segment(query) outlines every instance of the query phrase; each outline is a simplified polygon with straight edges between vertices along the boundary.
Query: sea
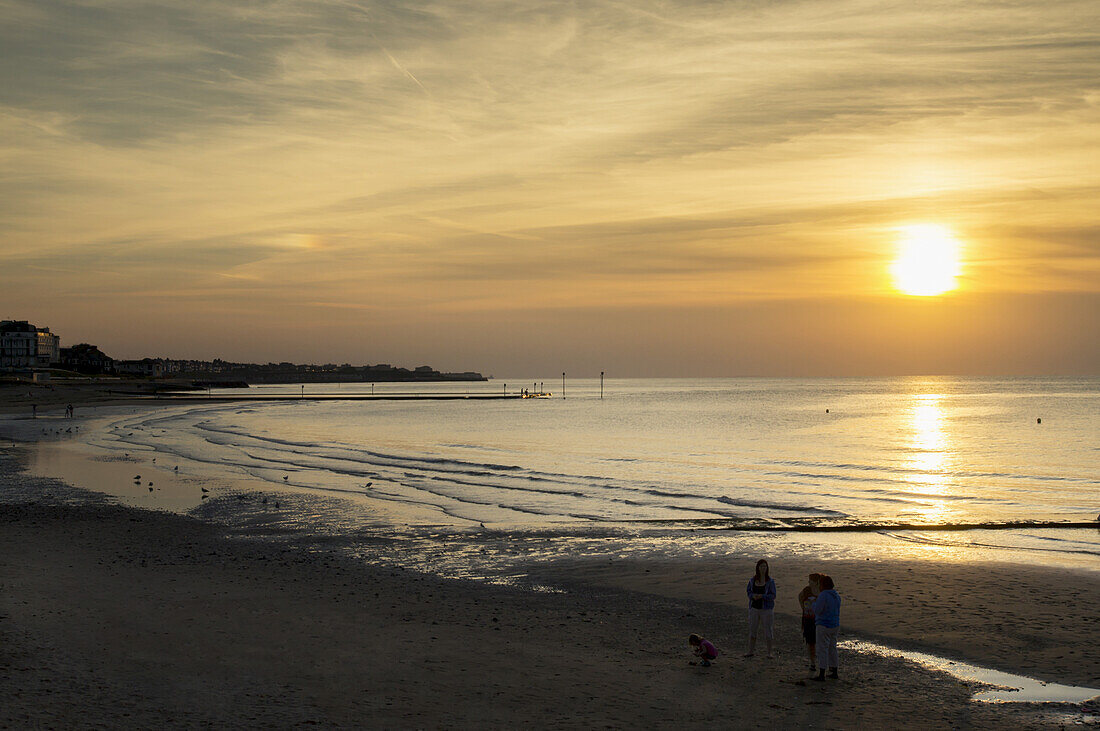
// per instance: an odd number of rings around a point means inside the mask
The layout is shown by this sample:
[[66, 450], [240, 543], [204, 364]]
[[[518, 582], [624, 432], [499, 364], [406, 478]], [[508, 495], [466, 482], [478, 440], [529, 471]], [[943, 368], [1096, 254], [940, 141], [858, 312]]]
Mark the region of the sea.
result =
[[[1100, 378], [678, 379], [563, 379], [559, 377], [430, 384], [291, 384], [215, 391], [158, 407], [100, 415], [79, 442], [87, 460], [132, 462], [157, 479], [153, 490], [142, 484], [152, 477], [100, 488], [129, 503], [187, 512], [257, 535], [307, 535], [352, 543], [385, 535], [403, 538], [400, 560], [451, 575], [504, 574], [520, 561], [552, 560], [560, 554], [710, 556], [766, 545], [774, 553], [811, 551], [834, 559], [867, 556], [1044, 563], [1100, 572]], [[38, 467], [44, 473], [58, 472], [56, 453], [43, 449]], [[543, 398], [482, 399], [486, 396], [518, 395], [524, 389]], [[240, 395], [263, 400], [223, 401], [212, 397]], [[328, 399], [372, 395], [374, 400]]]

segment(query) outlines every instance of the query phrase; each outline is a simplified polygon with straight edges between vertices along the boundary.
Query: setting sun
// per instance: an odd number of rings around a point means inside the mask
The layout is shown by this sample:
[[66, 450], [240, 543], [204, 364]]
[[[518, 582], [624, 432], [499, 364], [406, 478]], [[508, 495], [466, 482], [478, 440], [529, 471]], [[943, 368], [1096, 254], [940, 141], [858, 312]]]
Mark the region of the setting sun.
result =
[[954, 289], [958, 286], [956, 279], [960, 272], [959, 254], [960, 244], [948, 229], [939, 225], [924, 224], [908, 226], [901, 229], [898, 255], [891, 267], [895, 287], [904, 294], [915, 296], [935, 296]]

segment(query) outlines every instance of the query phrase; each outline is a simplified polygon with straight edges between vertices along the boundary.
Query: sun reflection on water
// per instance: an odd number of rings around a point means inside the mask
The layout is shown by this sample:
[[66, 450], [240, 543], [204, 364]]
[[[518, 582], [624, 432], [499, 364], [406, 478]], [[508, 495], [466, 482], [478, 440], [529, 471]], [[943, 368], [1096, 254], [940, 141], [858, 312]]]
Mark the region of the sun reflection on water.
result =
[[950, 495], [951, 488], [946, 474], [951, 463], [950, 440], [944, 429], [944, 414], [941, 402], [943, 397], [939, 394], [923, 394], [915, 396], [909, 412], [910, 456], [906, 465], [912, 492], [928, 499], [921, 502], [915, 513], [924, 520], [935, 523], [945, 520], [949, 513], [946, 500], [935, 497]]

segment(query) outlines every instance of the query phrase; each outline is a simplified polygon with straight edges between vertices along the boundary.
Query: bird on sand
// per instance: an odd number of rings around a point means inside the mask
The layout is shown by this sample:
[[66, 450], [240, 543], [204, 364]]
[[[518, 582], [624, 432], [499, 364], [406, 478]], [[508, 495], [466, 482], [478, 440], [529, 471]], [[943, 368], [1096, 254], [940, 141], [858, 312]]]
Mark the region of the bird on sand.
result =
[[203, 493], [208, 493], [209, 491], [207, 488], [203, 487], [201, 489], [202, 494]]
[[153, 491], [153, 487], [150, 486], [148, 489], [149, 492], [152, 492]]
[[136, 481], [141, 479], [141, 475], [136, 475], [133, 479]]
[[288, 481], [289, 477], [284, 475], [283, 478], [284, 481]]

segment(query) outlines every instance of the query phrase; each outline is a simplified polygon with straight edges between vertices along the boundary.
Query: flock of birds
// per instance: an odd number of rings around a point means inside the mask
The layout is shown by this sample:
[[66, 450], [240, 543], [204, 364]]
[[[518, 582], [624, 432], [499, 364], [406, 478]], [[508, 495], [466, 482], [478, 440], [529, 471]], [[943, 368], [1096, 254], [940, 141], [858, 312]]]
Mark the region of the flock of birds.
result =
[[[79, 430], [79, 426], [72, 426], [63, 430], [59, 428], [51, 431], [54, 434], [71, 433], [75, 430]], [[134, 486], [141, 486], [143, 478], [139, 473], [133, 477]], [[208, 499], [210, 491], [205, 487], [200, 487], [202, 500]], [[154, 483], [148, 479], [146, 486], [150, 493], [154, 492]], [[357, 486], [363, 489], [368, 489], [373, 486], [373, 482], [368, 482]], [[245, 494], [237, 494], [238, 501], [245, 501], [249, 499]], [[261, 504], [268, 505], [268, 499], [265, 495], [261, 500]], [[279, 509], [281, 506], [279, 501], [273, 501], [274, 508]], [[284, 475], [282, 479], [284, 483], [289, 483], [289, 475]], [[46, 435], [50, 434], [51, 430], [43, 428], [42, 433]], [[178, 474], [179, 466], [173, 466], [173, 472]], [[155, 457], [150, 460], [155, 465], [157, 461]], [[129, 459], [130, 455], [128, 452], [123, 455]], [[132, 436], [134, 432], [129, 432], [128, 435]]]
[[[200, 486], [202, 500], [208, 499], [210, 491], [207, 487]], [[134, 486], [141, 486], [143, 480], [142, 475], [138, 474], [133, 477]], [[239, 493], [236, 497], [238, 501], [245, 501], [249, 499], [249, 496]], [[150, 480], [146, 485], [150, 493], [154, 491], [154, 483]], [[278, 509], [282, 506], [278, 500], [273, 501], [274, 509]], [[264, 506], [268, 504], [268, 496], [263, 496], [261, 502]], [[173, 466], [173, 472], [177, 474], [179, 470], [178, 466]], [[284, 476], [284, 482], [288, 481], [289, 476]], [[152, 458], [152, 463], [156, 463], [156, 458]], [[125, 453], [126, 458], [130, 456], [129, 453]]]

